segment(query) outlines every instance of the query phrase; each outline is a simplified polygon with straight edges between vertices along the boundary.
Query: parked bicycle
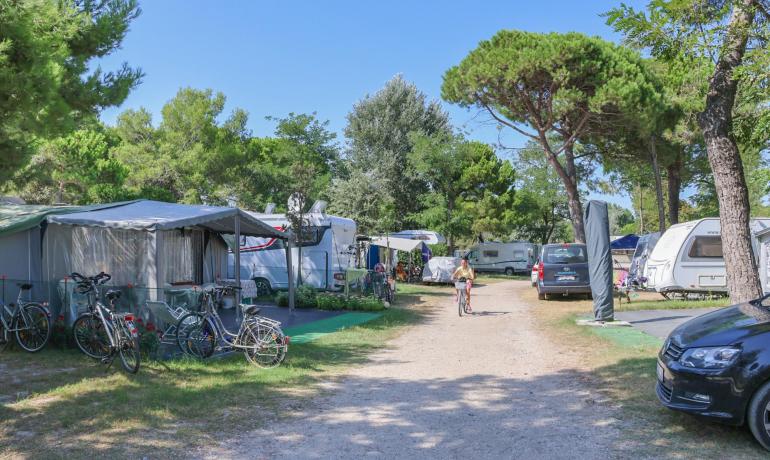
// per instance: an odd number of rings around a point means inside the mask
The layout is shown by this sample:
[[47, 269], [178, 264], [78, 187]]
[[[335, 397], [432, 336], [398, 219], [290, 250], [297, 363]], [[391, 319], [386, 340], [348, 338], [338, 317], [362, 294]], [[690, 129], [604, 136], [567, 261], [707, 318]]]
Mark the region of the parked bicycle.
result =
[[232, 286], [216, 286], [202, 291], [202, 311], [189, 313], [181, 317], [177, 325], [177, 338], [180, 349], [187, 354], [204, 359], [212, 356], [215, 352], [242, 351], [249, 362], [264, 369], [279, 366], [284, 361], [288, 346], [288, 339], [281, 330], [280, 322], [259, 315], [260, 309], [254, 305], [239, 305], [244, 316], [237, 332], [233, 333], [226, 328], [217, 312], [216, 305], [220, 304], [223, 296], [239, 288]]
[[70, 275], [77, 284], [76, 289], [79, 294], [88, 294], [88, 312], [81, 314], [73, 324], [73, 335], [78, 348], [86, 355], [110, 366], [116, 357], [119, 356], [123, 367], [128, 373], [137, 373], [140, 366], [140, 353], [137, 329], [134, 324], [134, 316], [129, 313], [117, 313], [113, 311], [116, 300], [120, 298], [121, 292], [116, 290], [109, 290], [104, 294], [110, 305], [109, 309], [99, 300], [98, 286], [104, 284], [110, 280], [111, 276], [103, 272], [89, 278], [74, 272]]
[[462, 277], [455, 282], [455, 288], [457, 292], [458, 304], [458, 308], [459, 316], [462, 317], [463, 313], [468, 314], [467, 305], [467, 289], [466, 291], [467, 282], [466, 278]]
[[27, 283], [17, 284], [20, 288], [16, 303], [7, 305], [0, 300], [0, 351], [4, 350], [11, 341], [11, 334], [15, 336], [16, 343], [24, 350], [30, 352], [37, 352], [46, 346], [51, 334], [49, 311], [42, 304], [35, 302], [28, 302], [23, 299], [23, 293], [32, 289], [32, 285]]

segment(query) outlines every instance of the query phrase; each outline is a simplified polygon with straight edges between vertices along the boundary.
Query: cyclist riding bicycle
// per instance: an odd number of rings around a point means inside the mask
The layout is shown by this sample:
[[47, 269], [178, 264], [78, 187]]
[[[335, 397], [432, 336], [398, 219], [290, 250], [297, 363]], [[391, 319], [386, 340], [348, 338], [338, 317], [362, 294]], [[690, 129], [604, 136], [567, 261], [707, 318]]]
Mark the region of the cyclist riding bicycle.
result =
[[452, 276], [452, 280], [456, 281], [461, 278], [464, 278], [466, 282], [466, 310], [468, 313], [472, 312], [471, 305], [471, 294], [472, 282], [475, 278], [474, 270], [469, 266], [467, 257], [463, 257], [461, 261], [461, 265], [455, 270]]

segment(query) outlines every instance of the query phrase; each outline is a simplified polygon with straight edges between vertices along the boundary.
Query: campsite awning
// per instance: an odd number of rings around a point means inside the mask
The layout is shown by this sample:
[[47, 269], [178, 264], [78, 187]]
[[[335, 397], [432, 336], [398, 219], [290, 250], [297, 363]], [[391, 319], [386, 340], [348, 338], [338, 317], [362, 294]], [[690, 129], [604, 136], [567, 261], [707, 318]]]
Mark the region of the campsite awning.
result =
[[409, 252], [419, 247], [423, 244], [423, 241], [396, 237], [376, 237], [371, 239], [371, 244], [382, 247], [389, 247], [392, 249]]
[[123, 203], [117, 203], [101, 205], [77, 206], [59, 206], [15, 204], [0, 205], [0, 236], [14, 233], [30, 229], [37, 226], [50, 215], [65, 214], [103, 209], [108, 207], [125, 205], [133, 202], [125, 202]]
[[611, 250], [633, 250], [636, 248], [639, 238], [640, 237], [634, 234], [628, 234], [611, 242], [610, 246]]
[[237, 208], [169, 203], [147, 200], [140, 200], [109, 208], [85, 212], [48, 216], [48, 222], [57, 224], [114, 228], [133, 230], [167, 230], [194, 226], [208, 229], [220, 233], [236, 234], [235, 216], [238, 216], [240, 235], [286, 239], [288, 234], [278, 230]]

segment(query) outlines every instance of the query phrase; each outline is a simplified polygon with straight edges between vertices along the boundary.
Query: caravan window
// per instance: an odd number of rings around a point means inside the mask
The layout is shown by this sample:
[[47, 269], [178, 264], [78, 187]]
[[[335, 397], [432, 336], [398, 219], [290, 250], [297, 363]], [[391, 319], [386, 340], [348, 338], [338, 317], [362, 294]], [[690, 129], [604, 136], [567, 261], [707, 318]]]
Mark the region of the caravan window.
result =
[[483, 253], [483, 257], [487, 257], [494, 258], [498, 257], [498, 251], [496, 250], [484, 250]]
[[526, 260], [527, 258], [525, 252], [520, 250], [515, 250], [513, 253], [513, 258], [515, 261]]
[[723, 254], [721, 237], [717, 236], [696, 236], [693, 240], [688, 253], [688, 256], [692, 258], [722, 258]]

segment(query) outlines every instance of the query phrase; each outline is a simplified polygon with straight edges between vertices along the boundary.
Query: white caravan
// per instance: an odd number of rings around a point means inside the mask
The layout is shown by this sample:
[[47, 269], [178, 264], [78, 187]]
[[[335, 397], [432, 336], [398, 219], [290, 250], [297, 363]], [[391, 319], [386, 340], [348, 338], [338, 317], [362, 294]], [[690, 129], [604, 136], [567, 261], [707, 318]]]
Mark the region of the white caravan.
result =
[[[647, 280], [647, 286], [661, 293], [689, 293], [727, 292], [726, 270], [722, 252], [721, 229], [719, 218], [706, 218], [704, 219], [673, 225], [661, 236], [649, 257], [645, 269], [645, 276]], [[750, 220], [750, 227], [754, 236], [752, 240], [754, 251], [758, 256], [758, 242], [755, 234], [770, 227], [770, 218], [759, 218]]]
[[[324, 214], [325, 203], [319, 201], [306, 216], [311, 226], [305, 227], [301, 251], [302, 257], [301, 265], [302, 282], [318, 289], [337, 291], [344, 288], [344, 271], [354, 267], [356, 224], [352, 219]], [[288, 289], [288, 279], [285, 246], [282, 240], [251, 237], [242, 237], [240, 250], [241, 278], [255, 280], [259, 294], [272, 290]], [[252, 216], [276, 228], [290, 228], [290, 222], [285, 214], [262, 214], [249, 212]], [[294, 280], [297, 281], [299, 248], [294, 248], [292, 252], [292, 262], [294, 266]], [[230, 277], [232, 277], [235, 256], [231, 253], [229, 257]]]
[[518, 272], [526, 272], [528, 273], [534, 263], [538, 253], [538, 245], [532, 243], [519, 241], [506, 243], [500, 242], [487, 242], [479, 243], [471, 247], [466, 254], [474, 270], [478, 272], [496, 272], [511, 275]]
[[389, 236], [422, 241], [429, 245], [446, 243], [445, 237], [435, 231], [423, 230], [405, 230], [399, 232], [390, 234]]

